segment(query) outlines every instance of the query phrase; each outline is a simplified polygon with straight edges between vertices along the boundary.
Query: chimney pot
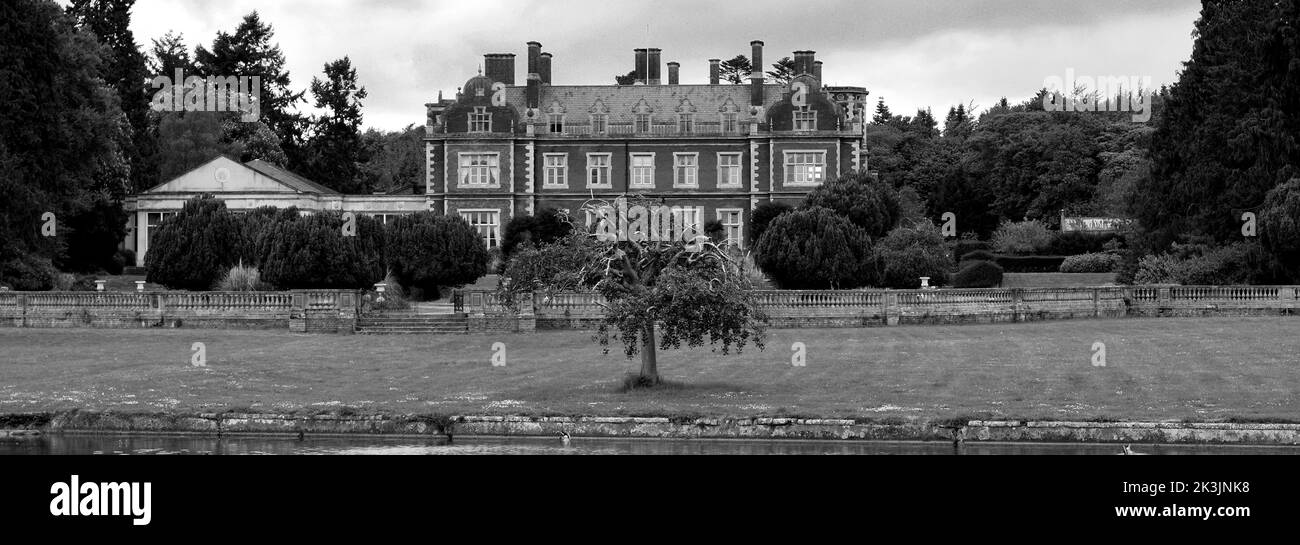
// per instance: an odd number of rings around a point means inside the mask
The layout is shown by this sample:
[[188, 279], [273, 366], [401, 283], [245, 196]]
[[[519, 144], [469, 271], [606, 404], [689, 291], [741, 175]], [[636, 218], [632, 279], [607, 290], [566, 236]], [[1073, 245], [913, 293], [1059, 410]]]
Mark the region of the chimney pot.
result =
[[709, 59], [709, 63], [710, 85], [718, 85], [720, 82], [720, 59]]
[[648, 68], [648, 84], [653, 85], [657, 85], [661, 84], [661, 49], [657, 48], [648, 48], [649, 61]]
[[635, 82], [643, 84], [647, 83], [648, 73], [648, 50], [644, 48], [634, 49]]
[[679, 72], [680, 64], [676, 61], [667, 63], [668, 71], [668, 85], [679, 85]]
[[552, 55], [548, 52], [544, 52], [539, 55], [538, 64], [539, 74], [542, 84], [550, 85], [552, 83], [551, 68]]
[[527, 43], [528, 49], [528, 57], [527, 61], [529, 74], [539, 74], [539, 65], [541, 49], [542, 45], [538, 42], [532, 41]]
[[763, 55], [762, 57], [764, 43], [759, 40], [755, 40], [750, 42], [752, 49], [751, 62], [753, 66], [753, 70], [751, 76], [751, 106], [762, 106], [764, 98], [763, 93], [764, 76], [763, 73]]

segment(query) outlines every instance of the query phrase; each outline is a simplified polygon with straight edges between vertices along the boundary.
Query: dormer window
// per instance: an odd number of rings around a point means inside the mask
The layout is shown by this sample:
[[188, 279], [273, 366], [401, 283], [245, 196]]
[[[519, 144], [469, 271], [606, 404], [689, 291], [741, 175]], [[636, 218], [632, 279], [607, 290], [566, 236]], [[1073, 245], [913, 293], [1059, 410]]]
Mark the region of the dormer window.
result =
[[562, 134], [564, 130], [564, 114], [560, 113], [552, 113], [548, 115], [548, 129], [551, 134]]
[[793, 115], [793, 127], [795, 131], [816, 131], [816, 111], [807, 106], [801, 106], [794, 110]]
[[485, 132], [490, 132], [491, 128], [491, 114], [486, 111], [486, 107], [475, 107], [473, 113], [469, 114], [469, 132], [474, 132], [478, 133]]
[[592, 114], [591, 119], [592, 133], [597, 134], [603, 134], [607, 132], [608, 114]]
[[721, 114], [721, 127], [723, 133], [730, 134], [738, 132], [737, 114], [734, 112], [726, 112]]
[[651, 115], [647, 113], [637, 113], [634, 118], [635, 126], [635, 132], [644, 134], [651, 132]]
[[688, 113], [681, 113], [679, 116], [678, 129], [680, 134], [689, 134], [693, 132], [694, 124], [694, 114]]

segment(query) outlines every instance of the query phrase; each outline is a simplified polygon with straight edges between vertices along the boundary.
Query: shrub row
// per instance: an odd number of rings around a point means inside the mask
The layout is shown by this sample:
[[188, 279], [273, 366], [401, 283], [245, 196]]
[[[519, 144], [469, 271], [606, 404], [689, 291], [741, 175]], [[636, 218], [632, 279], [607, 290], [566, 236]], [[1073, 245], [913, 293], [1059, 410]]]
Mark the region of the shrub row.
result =
[[1119, 255], [1111, 253], [1086, 253], [1077, 255], [1071, 255], [1065, 258], [1060, 266], [1059, 271], [1063, 273], [1106, 273], [1113, 272], [1120, 263], [1121, 259]]
[[368, 287], [384, 278], [388, 268], [406, 285], [436, 295], [437, 286], [460, 285], [472, 282], [486, 273], [487, 252], [476, 230], [462, 218], [423, 212], [400, 217], [386, 226], [369, 216], [359, 213], [345, 221], [341, 212], [331, 211], [302, 216], [296, 209], [263, 208], [240, 216], [227, 211], [224, 202], [209, 198], [197, 198], [187, 202], [178, 214], [162, 222], [145, 257], [149, 281], [175, 289], [208, 290], [230, 276], [232, 267], [256, 268], [257, 279], [249, 281], [250, 269], [237, 272], [230, 285], [269, 285], [279, 289], [356, 289]]

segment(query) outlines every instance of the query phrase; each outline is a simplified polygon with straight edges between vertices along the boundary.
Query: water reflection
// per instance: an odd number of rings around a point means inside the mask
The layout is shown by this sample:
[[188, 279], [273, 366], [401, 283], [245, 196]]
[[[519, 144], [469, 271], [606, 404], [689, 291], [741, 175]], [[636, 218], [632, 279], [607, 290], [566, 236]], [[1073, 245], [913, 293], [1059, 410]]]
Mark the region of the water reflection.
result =
[[[748, 440], [709, 439], [626, 439], [573, 437], [570, 447], [564, 447], [558, 437], [457, 437], [452, 445], [441, 438], [345, 437], [308, 437], [304, 440], [281, 436], [239, 436], [215, 437], [184, 435], [49, 434], [35, 438], [0, 438], [0, 455], [44, 454], [109, 455], [263, 455], [371, 454], [376, 455], [466, 455], [531, 454], [560, 455], [620, 454], [707, 455], [725, 454], [740, 455], [938, 455], [1045, 454], [1112, 455], [1120, 453], [1122, 444], [967, 443], [959, 447], [941, 442]], [[1264, 446], [1139, 444], [1132, 447], [1136, 452], [1163, 455], [1208, 454], [1300, 454], [1300, 447]]]

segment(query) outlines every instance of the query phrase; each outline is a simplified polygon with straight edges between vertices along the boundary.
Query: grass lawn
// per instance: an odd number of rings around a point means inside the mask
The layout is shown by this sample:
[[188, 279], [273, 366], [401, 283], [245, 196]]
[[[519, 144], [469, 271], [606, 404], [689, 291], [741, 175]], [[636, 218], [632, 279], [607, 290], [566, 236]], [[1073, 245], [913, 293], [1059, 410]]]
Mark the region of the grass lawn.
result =
[[[771, 330], [765, 351], [747, 349], [741, 356], [717, 356], [706, 348], [660, 352], [661, 372], [676, 385], [653, 391], [619, 393], [622, 376], [637, 367], [617, 350], [603, 356], [587, 332], [571, 331], [506, 334], [387, 336], [302, 335], [285, 332], [218, 330], [0, 329], [0, 413], [74, 409], [142, 411], [248, 409], [271, 412], [358, 410], [364, 412], [613, 415], [813, 416], [894, 419], [989, 417], [1058, 419], [1189, 420], [1300, 420], [1300, 339], [1298, 318], [1174, 318], [1040, 322], [1023, 324], [833, 329]], [[790, 366], [792, 342], [807, 344], [806, 367]], [[206, 344], [207, 367], [190, 366], [192, 342]], [[493, 367], [490, 361], [496, 341], [506, 344], [507, 366]], [[1092, 366], [1093, 342], [1105, 342], [1106, 367]]]

